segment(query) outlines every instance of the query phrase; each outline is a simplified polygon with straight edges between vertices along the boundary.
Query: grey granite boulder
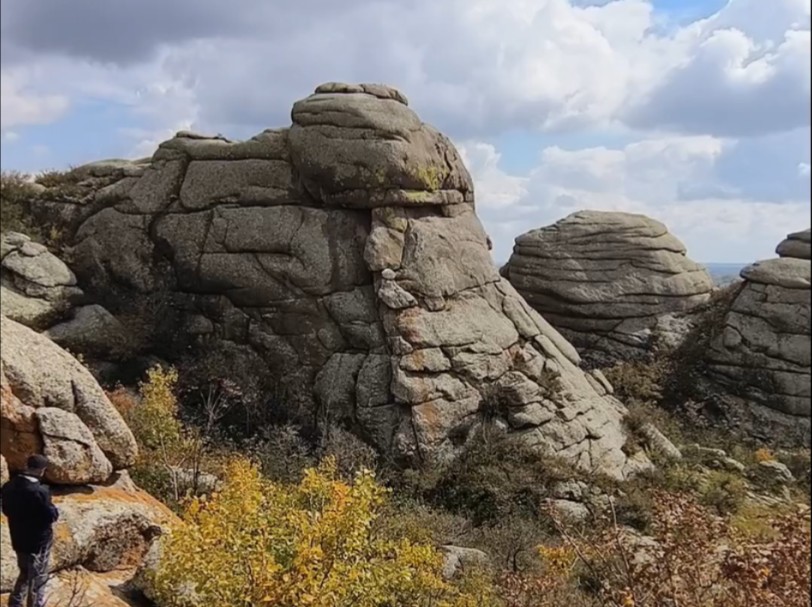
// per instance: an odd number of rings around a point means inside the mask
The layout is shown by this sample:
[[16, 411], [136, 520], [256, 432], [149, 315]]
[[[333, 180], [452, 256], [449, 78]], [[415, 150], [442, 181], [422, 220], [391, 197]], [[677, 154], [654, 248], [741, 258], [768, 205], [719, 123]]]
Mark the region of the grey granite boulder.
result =
[[135, 462], [137, 451], [135, 439], [124, 421], [91, 374], [73, 357], [44, 336], [5, 317], [0, 317], [2, 377], [2, 452], [11, 469], [17, 471], [23, 468], [28, 455], [42, 450], [56, 462], [48, 472], [49, 481], [64, 484], [76, 484], [105, 481], [113, 470], [127, 468]]
[[[581, 211], [570, 215], [552, 225], [525, 233], [516, 239], [513, 254], [502, 272], [521, 295], [575, 346], [583, 356], [604, 364], [639, 356], [649, 351], [657, 340], [658, 331], [667, 330], [668, 324], [659, 321], [664, 317], [689, 313], [708, 301], [714, 285], [706, 269], [688, 258], [684, 246], [662, 223], [642, 215], [617, 212]], [[663, 335], [665, 341], [671, 340], [671, 335]]]

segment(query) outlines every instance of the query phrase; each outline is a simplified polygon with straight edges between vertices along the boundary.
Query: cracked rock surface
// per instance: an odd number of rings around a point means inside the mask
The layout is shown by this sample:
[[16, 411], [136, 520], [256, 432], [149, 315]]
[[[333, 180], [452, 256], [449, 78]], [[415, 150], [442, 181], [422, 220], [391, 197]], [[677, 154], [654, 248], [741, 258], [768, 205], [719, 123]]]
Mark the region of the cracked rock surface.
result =
[[525, 299], [578, 348], [581, 354], [603, 365], [641, 355], [650, 349], [660, 318], [689, 313], [708, 301], [714, 285], [707, 269], [687, 258], [685, 246], [661, 223], [643, 215], [618, 212], [578, 211], [549, 226], [527, 232], [516, 239], [513, 254], [502, 272]]
[[[268, 130], [242, 143], [184, 133], [160, 145], [148, 164], [93, 164], [98, 187], [60, 212], [73, 244], [73, 268], [82, 284], [115, 284], [130, 299], [168, 292], [185, 319], [178, 329], [195, 325], [198, 347], [220, 341], [261, 360], [291, 406], [315, 419], [322, 413], [348, 424], [382, 450], [402, 459], [442, 459], [452, 455], [486, 416], [496, 416], [528, 442], [579, 465], [621, 478], [650, 465], [643, 455], [625, 456], [624, 408], [603, 381], [580, 370], [578, 352], [500, 276], [490, 257], [487, 237], [475, 212], [472, 180], [450, 140], [419, 119], [400, 92], [385, 86], [330, 83], [293, 105], [291, 128]], [[696, 298], [704, 297], [698, 272]]]
[[72, 356], [44, 336], [5, 317], [0, 315], [0, 365], [0, 434], [2, 438], [2, 454], [12, 472], [24, 470], [26, 458], [33, 453], [44, 453], [51, 462], [45, 477], [50, 483], [63, 484], [99, 483], [106, 481], [114, 470], [125, 469], [135, 462], [137, 451], [135, 439], [124, 421], [91, 374]]
[[707, 359], [715, 379], [759, 406], [783, 417], [786, 425], [797, 426], [799, 422], [805, 424], [808, 433], [811, 397], [810, 392], [810, 260], [787, 256], [757, 262], [742, 270], [741, 276], [744, 280], [726, 315], [723, 328], [707, 352]]

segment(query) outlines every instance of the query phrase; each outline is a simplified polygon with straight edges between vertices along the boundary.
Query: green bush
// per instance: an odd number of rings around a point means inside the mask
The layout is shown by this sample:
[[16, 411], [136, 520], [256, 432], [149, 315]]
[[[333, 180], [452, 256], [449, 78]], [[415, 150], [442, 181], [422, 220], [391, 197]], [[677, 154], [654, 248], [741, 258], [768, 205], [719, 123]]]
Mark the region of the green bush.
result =
[[416, 489], [434, 505], [471, 518], [476, 526], [517, 516], [542, 521], [541, 505], [553, 483], [583, 477], [572, 466], [529, 447], [520, 440], [487, 425], [476, 433], [453, 461], [434, 470], [422, 470], [415, 473], [421, 477]]
[[33, 222], [29, 212], [29, 204], [32, 199], [37, 196], [37, 187], [25, 174], [15, 171], [3, 171], [0, 175], [0, 223], [3, 232], [11, 231], [24, 233], [33, 239], [39, 241], [44, 239], [40, 229]]

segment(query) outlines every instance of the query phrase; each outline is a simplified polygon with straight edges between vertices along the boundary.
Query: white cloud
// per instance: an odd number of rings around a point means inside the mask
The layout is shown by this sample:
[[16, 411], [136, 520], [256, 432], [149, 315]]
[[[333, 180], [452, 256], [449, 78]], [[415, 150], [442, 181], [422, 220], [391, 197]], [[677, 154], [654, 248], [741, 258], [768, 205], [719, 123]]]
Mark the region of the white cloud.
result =
[[481, 201], [480, 205], [496, 209], [512, 205], [526, 194], [527, 178], [508, 175], [501, 170], [498, 165], [501, 157], [493, 145], [479, 142], [470, 142], [456, 145], [468, 170], [478, 178], [476, 193], [477, 199]]
[[[691, 257], [700, 261], [743, 262], [771, 256], [775, 246], [786, 234], [808, 225], [810, 204], [803, 200], [775, 201], [749, 199], [744, 196], [699, 196], [685, 201], [680, 194], [686, 184], [707, 183], [709, 193], [713, 185], [713, 166], [730, 146], [724, 141], [706, 135], [642, 140], [617, 149], [597, 148], [569, 151], [554, 147], [543, 150], [540, 165], [525, 176], [512, 176], [492, 167], [473, 172], [481, 215], [495, 242], [495, 257], [502, 262], [509, 256], [514, 237], [530, 229], [550, 224], [575, 211], [589, 209], [643, 213], [664, 222], [676, 236], [685, 242]], [[490, 196], [499, 197], [498, 212], [491, 212]], [[508, 186], [520, 179], [523, 191]]]
[[11, 128], [29, 125], [38, 125], [51, 123], [61, 117], [68, 108], [69, 104], [68, 98], [61, 94], [43, 94], [26, 88], [26, 79], [19, 74], [2, 72], [0, 76], [0, 130], [5, 131]]
[[[771, 250], [780, 234], [807, 225], [809, 182], [809, 160], [807, 145], [810, 120], [810, 0], [733, 0], [711, 17], [678, 26], [646, 0], [410, 0], [348, 0], [340, 4], [317, 0], [283, 3], [243, 0], [241, 12], [218, 0], [196, 0], [174, 9], [161, 24], [141, 17], [151, 11], [107, 7], [100, 13], [95, 2], [76, 0], [55, 27], [19, 33], [25, 24], [41, 24], [33, 3], [3, 3], [2, 129], [24, 134], [23, 127], [59, 119], [71, 103], [102, 102], [125, 108], [130, 119], [115, 133], [126, 137], [122, 155], [139, 156], [151, 153], [160, 141], [185, 128], [243, 138], [266, 127], [288, 125], [291, 102], [310, 93], [317, 83], [334, 80], [388, 82], [403, 89], [420, 116], [454, 138], [476, 179], [478, 205], [498, 246], [504, 253], [516, 234], [585, 207], [642, 211], [667, 222], [698, 259], [747, 260]], [[535, 170], [522, 174], [505, 173], [495, 141], [507, 132], [540, 132], [550, 137], [580, 133], [580, 149], [547, 144]], [[620, 132], [634, 144], [605, 145], [597, 132]], [[117, 34], [120, 23], [131, 25], [125, 36]], [[13, 21], [23, 5], [29, 16]]]
[[[134, 30], [123, 37], [105, 36], [84, 44], [81, 28], [118, 22], [115, 8], [101, 14], [87, 1], [74, 6], [65, 27], [43, 39], [42, 32], [25, 29], [32, 21], [31, 11], [4, 5], [4, 44], [11, 49], [22, 45], [30, 62], [14, 65], [23, 71], [37, 55], [43, 81], [59, 81], [72, 96], [124, 100], [155, 114], [168, 103], [185, 102], [200, 109], [194, 117], [201, 128], [240, 131], [284, 124], [292, 101], [309, 93], [317, 82], [333, 80], [392, 82], [409, 94], [420, 114], [457, 138], [482, 139], [508, 129], [575, 130], [625, 122], [636, 128], [741, 137], [809, 125], [809, 0], [731, 0], [717, 15], [680, 27], [663, 30], [661, 17], [646, 0], [619, 0], [583, 7], [564, 0], [412, 0], [359, 0], [343, 3], [340, 12], [316, 0], [285, 6], [246, 0], [253, 7], [251, 19], [235, 19], [231, 7], [202, 0], [187, 27], [169, 28], [128, 17]], [[151, 86], [165, 87], [165, 94], [134, 98], [131, 92]], [[178, 123], [171, 114], [155, 130]], [[319, 18], [316, 11], [330, 10], [329, 19]]]

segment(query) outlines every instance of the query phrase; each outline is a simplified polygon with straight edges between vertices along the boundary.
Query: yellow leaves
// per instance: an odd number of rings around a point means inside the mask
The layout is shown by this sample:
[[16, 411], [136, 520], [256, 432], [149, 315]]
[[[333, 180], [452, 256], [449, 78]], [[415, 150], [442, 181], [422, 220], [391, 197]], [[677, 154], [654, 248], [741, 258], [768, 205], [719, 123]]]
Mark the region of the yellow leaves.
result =
[[177, 371], [171, 368], [165, 369], [158, 365], [148, 370], [146, 380], [140, 384], [139, 389], [142, 399], [142, 403], [132, 408], [126, 413], [127, 421], [139, 442], [151, 449], [176, 443], [181, 438], [181, 425], [176, 416], [178, 405], [174, 392], [178, 377]]
[[[474, 595], [451, 586], [441, 577], [442, 557], [433, 547], [379, 536], [372, 525], [386, 501], [387, 491], [377, 484], [372, 473], [362, 470], [351, 484], [339, 480], [335, 461], [327, 459], [317, 468], [306, 471], [299, 485], [291, 486], [273, 483], [263, 478], [255, 466], [239, 458], [226, 465], [226, 481], [220, 492], [205, 502], [196, 498], [187, 505], [182, 521], [165, 540], [160, 567], [153, 580], [162, 607], [196, 607], [209, 604], [227, 607], [266, 605], [285, 607], [316, 604], [320, 607], [381, 607], [385, 605], [406, 605], [440, 607], [466, 607], [485, 604], [474, 600]], [[195, 589], [193, 593], [178, 594], [178, 586]], [[484, 593], [482, 583], [475, 592]]]
[[756, 462], [762, 462], [775, 461], [776, 458], [773, 452], [769, 448], [764, 447], [757, 449], [754, 453], [754, 458]]

